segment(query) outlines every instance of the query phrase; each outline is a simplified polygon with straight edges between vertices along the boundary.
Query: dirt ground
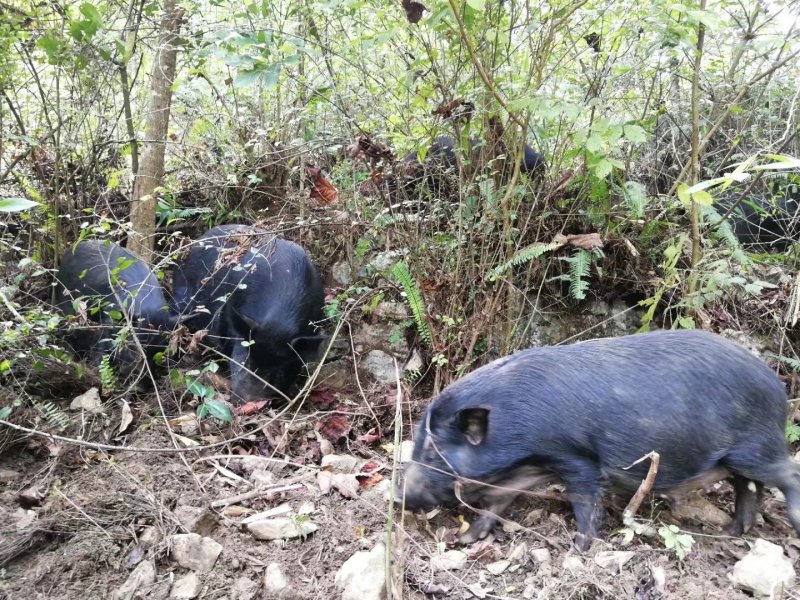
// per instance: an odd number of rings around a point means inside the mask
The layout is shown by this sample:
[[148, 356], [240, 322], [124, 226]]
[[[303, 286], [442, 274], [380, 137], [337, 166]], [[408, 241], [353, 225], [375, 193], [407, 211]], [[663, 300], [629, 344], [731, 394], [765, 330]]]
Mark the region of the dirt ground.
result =
[[[198, 431], [190, 417], [169, 424], [161, 417], [154, 394], [139, 397], [130, 404], [132, 421], [120, 435], [121, 403], [110, 399], [99, 414], [69, 411], [73, 425], [63, 435], [137, 450], [102, 450], [6, 430], [0, 448], [0, 566], [0, 597], [4, 600], [138, 598], [169, 598], [174, 582], [187, 572], [174, 560], [172, 535], [193, 530], [218, 542], [223, 550], [210, 572], [200, 574], [199, 598], [239, 600], [278, 597], [316, 599], [341, 598], [333, 578], [343, 563], [355, 553], [386, 542], [390, 520], [387, 500], [394, 456], [390, 426], [397, 392], [393, 385], [375, 385], [362, 389], [318, 389], [296, 413], [279, 415], [266, 409], [237, 418], [233, 426], [209, 425]], [[697, 519], [676, 521], [660, 502], [645, 502], [638, 516], [655, 524], [676, 523], [695, 538], [690, 554], [680, 561], [659, 537], [636, 537], [627, 545], [618, 533], [623, 500], [609, 497], [604, 541], [598, 541], [585, 556], [570, 547], [574, 523], [570, 509], [555, 486], [516, 503], [507, 523], [486, 540], [465, 548], [455, 542], [461, 522], [473, 518], [469, 510], [437, 511], [424, 516], [394, 514], [391, 543], [394, 585], [404, 598], [543, 598], [562, 599], [627, 598], [749, 598], [748, 594], [733, 588], [727, 577], [735, 563], [750, 550], [748, 541], [760, 537], [781, 545], [800, 571], [800, 542], [789, 527], [784, 501], [768, 490], [761, 504], [763, 517], [748, 537], [738, 540], [722, 535], [719, 524], [707, 525]], [[305, 537], [261, 542], [240, 523], [251, 514], [272, 509], [316, 525], [318, 530]], [[142, 561], [153, 561], [156, 576], [127, 595], [118, 591]], [[431, 558], [452, 547], [466, 552], [466, 562], [459, 570], [433, 570]], [[717, 509], [732, 512], [733, 493], [728, 483], [719, 483], [704, 497]], [[610, 549], [633, 552], [622, 566], [600, 566], [594, 558]], [[265, 572], [275, 573], [276, 565], [288, 583], [281, 593], [265, 591]], [[211, 448], [183, 452], [149, 452], [184, 445], [188, 439]], [[168, 419], [192, 413], [192, 406], [166, 405]], [[187, 506], [204, 515], [200, 523], [186, 523]], [[332, 455], [337, 460], [320, 469], [323, 455]], [[244, 493], [252, 496], [247, 499], [220, 502]], [[786, 597], [800, 598], [796, 589]], [[422, 397], [411, 404], [424, 406]]]

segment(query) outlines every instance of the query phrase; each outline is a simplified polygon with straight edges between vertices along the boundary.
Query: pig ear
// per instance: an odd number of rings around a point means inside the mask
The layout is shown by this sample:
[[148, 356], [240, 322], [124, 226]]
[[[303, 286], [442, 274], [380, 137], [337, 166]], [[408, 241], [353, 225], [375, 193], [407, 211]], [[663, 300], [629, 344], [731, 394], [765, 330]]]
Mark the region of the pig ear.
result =
[[241, 322], [249, 331], [256, 331], [260, 328], [258, 322], [245, 315], [238, 311], [235, 307], [231, 306], [231, 309], [235, 318]]
[[291, 342], [292, 348], [302, 357], [308, 357], [316, 354], [321, 344], [325, 343], [329, 337], [322, 335], [317, 336], [303, 336], [294, 338]]
[[468, 442], [473, 445], [478, 445], [482, 443], [486, 436], [488, 429], [488, 425], [489, 409], [483, 408], [470, 408], [461, 410], [458, 414], [458, 424], [459, 428], [464, 434]]

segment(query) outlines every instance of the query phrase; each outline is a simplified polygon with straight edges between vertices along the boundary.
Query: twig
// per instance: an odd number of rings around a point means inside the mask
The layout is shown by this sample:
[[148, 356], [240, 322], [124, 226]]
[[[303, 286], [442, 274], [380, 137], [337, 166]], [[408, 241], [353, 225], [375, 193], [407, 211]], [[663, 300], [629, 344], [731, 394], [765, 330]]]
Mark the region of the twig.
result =
[[644, 499], [651, 491], [655, 481], [660, 461], [660, 454], [654, 451], [645, 455], [626, 468], [625, 470], [629, 469], [645, 460], [650, 459], [651, 463], [646, 477], [642, 481], [637, 491], [631, 499], [623, 512], [622, 519], [626, 527], [631, 525], [634, 517]]
[[282, 483], [250, 491], [226, 498], [217, 500], [211, 503], [211, 508], [220, 508], [245, 501], [260, 498], [264, 496], [276, 493], [300, 488], [302, 482], [311, 479], [315, 473], [306, 473]]

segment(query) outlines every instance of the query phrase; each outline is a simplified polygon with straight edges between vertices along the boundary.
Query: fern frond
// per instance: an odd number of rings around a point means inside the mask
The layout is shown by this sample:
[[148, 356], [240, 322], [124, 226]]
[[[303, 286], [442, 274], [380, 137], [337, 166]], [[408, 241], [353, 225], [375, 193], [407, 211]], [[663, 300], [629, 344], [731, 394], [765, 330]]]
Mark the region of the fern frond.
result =
[[406, 263], [402, 261], [395, 264], [391, 270], [392, 275], [399, 285], [402, 287], [416, 324], [419, 334], [429, 346], [433, 346], [433, 338], [431, 329], [427, 320], [425, 306], [421, 291], [412, 277]]
[[506, 262], [494, 268], [489, 274], [489, 281], [495, 281], [501, 275], [513, 267], [532, 261], [545, 253], [557, 249], [563, 245], [559, 243], [535, 243], [519, 251]]
[[800, 360], [785, 356], [781, 355], [771, 354], [770, 356], [775, 359], [785, 364], [791, 368], [795, 373], [800, 373]]
[[571, 257], [565, 258], [570, 265], [569, 277], [570, 285], [570, 295], [577, 300], [583, 300], [586, 296], [586, 291], [589, 286], [588, 280], [592, 258], [592, 254], [586, 250], [578, 248]]
[[116, 386], [116, 377], [110, 355], [105, 355], [101, 360], [98, 369], [100, 377], [102, 389], [106, 394], [114, 390]]
[[63, 430], [67, 428], [71, 423], [71, 419], [69, 415], [62, 411], [60, 408], [50, 401], [43, 402], [39, 402], [32, 399], [32, 403], [35, 409], [40, 412], [51, 426]]

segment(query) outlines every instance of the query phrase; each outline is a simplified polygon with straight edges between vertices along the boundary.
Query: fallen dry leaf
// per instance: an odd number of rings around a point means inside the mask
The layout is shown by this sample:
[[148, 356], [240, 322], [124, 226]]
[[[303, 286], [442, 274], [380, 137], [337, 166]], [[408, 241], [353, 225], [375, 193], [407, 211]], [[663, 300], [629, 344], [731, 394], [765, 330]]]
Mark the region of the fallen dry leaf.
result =
[[310, 166], [306, 168], [306, 172], [310, 179], [312, 184], [310, 192], [310, 198], [317, 200], [320, 204], [325, 205], [332, 203], [338, 198], [338, 191], [322, 174], [321, 169]]
[[359, 481], [355, 475], [340, 473], [331, 473], [331, 484], [344, 498], [356, 498], [358, 493], [359, 485]]
[[249, 401], [243, 404], [235, 409], [235, 414], [239, 416], [245, 416], [253, 414], [258, 412], [266, 406], [270, 404], [270, 400], [264, 400], [260, 401]]
[[323, 437], [332, 443], [336, 443], [347, 435], [351, 428], [351, 423], [349, 418], [344, 415], [334, 415], [324, 419], [317, 429]]
[[555, 243], [565, 245], [569, 245], [591, 251], [596, 248], [600, 248], [605, 244], [598, 233], [577, 234], [565, 235], [559, 233], [554, 236], [553, 241]]
[[322, 494], [326, 494], [330, 491], [332, 484], [332, 477], [333, 473], [329, 471], [319, 471], [317, 474], [317, 482]]
[[122, 400], [121, 413], [121, 419], [118, 434], [122, 434], [129, 427], [133, 421], [132, 413], [129, 405], [126, 400]]
[[450, 102], [441, 104], [430, 113], [434, 116], [441, 116], [445, 119], [455, 118], [464, 121], [469, 121], [474, 111], [474, 104], [471, 102], [466, 102], [461, 99], [456, 99]]
[[362, 489], [369, 489], [373, 487], [385, 478], [379, 473], [372, 473], [370, 474], [360, 474], [356, 475], [359, 485]]

